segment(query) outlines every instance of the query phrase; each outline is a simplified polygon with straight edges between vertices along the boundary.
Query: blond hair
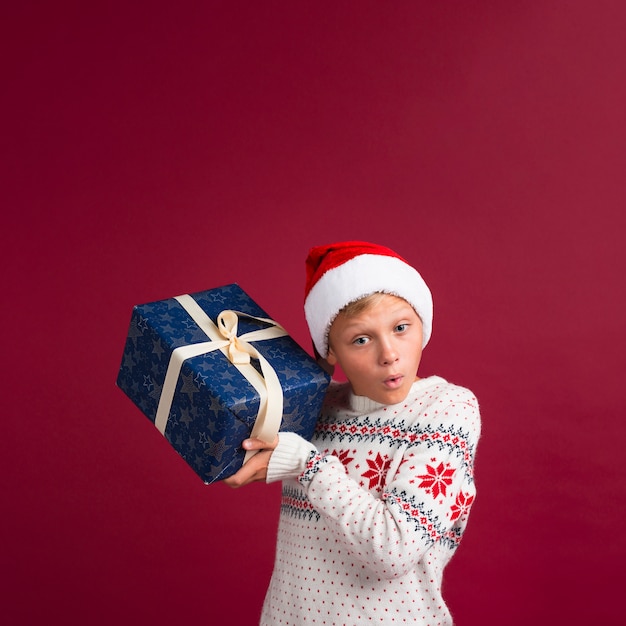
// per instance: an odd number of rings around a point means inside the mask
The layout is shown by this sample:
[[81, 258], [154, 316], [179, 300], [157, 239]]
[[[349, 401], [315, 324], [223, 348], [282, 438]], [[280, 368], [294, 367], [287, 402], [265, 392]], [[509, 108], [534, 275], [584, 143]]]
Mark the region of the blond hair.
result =
[[376, 305], [383, 299], [385, 295], [393, 295], [378, 291], [362, 297], [349, 303], [342, 308], [339, 313], [347, 317], [351, 317], [359, 314], [371, 307]]

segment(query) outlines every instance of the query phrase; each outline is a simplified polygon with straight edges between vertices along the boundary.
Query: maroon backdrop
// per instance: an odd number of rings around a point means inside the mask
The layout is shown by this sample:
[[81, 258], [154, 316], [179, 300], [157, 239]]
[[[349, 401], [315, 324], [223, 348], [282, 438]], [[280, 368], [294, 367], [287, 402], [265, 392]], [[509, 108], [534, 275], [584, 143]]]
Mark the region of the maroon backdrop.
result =
[[465, 539], [445, 575], [446, 596], [459, 626], [622, 623], [625, 491], [624, 468], [624, 224], [626, 153], [626, 8], [622, 2], [286, 2], [62, 2], [16, 2], [3, 11], [2, 320], [3, 339], [2, 476], [2, 622], [10, 625], [62, 624], [256, 624], [272, 564], [279, 499], [278, 486], [254, 485], [240, 491], [202, 484], [114, 384], [132, 305], [236, 281], [309, 349], [301, 305], [305, 254], [311, 245], [358, 237], [392, 246], [419, 267], [435, 294], [434, 336], [421, 365], [421, 375], [437, 373], [476, 391], [485, 421], [477, 468], [479, 494]]

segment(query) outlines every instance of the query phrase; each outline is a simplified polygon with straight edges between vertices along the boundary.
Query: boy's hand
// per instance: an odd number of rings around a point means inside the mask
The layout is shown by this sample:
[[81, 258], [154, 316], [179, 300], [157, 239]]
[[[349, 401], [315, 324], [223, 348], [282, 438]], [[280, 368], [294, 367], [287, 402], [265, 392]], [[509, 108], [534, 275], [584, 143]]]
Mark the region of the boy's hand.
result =
[[223, 481], [232, 488], [237, 488], [256, 481], [265, 481], [267, 473], [267, 469], [272, 452], [278, 444], [278, 435], [273, 442], [269, 443], [256, 439], [245, 439], [241, 446], [246, 450], [260, 450], [245, 463], [239, 471], [232, 476]]

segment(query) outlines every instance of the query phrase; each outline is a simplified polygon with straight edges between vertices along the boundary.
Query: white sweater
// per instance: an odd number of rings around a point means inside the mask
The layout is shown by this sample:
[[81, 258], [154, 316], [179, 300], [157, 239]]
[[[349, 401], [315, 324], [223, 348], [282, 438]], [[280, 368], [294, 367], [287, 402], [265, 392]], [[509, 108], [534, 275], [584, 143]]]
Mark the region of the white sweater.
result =
[[416, 381], [403, 404], [384, 406], [364, 397], [353, 395], [348, 384], [332, 383], [311, 443], [292, 433], [280, 433], [279, 443], [270, 460], [267, 482], [283, 480], [283, 493], [274, 570], [262, 612], [261, 625], [317, 625], [398, 624], [449, 625], [453, 621], [441, 595], [442, 572], [461, 540], [475, 493], [473, 472], [475, 451], [480, 432], [480, 418], [477, 400], [470, 391], [435, 376]]

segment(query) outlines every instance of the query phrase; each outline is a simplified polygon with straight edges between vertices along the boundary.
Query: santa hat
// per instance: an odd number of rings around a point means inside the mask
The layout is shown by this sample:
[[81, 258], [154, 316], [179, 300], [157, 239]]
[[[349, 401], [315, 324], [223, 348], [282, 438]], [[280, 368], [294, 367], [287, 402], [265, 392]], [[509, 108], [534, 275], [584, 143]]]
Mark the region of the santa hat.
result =
[[401, 257], [389, 248], [361, 241], [349, 241], [311, 248], [306, 261], [305, 315], [315, 348], [322, 357], [326, 358], [328, 353], [328, 333], [331, 325], [337, 315], [346, 305], [376, 292], [391, 294], [402, 298], [411, 304], [421, 319], [423, 327], [423, 347], [427, 344], [431, 336], [433, 309], [431, 292], [419, 273]]

